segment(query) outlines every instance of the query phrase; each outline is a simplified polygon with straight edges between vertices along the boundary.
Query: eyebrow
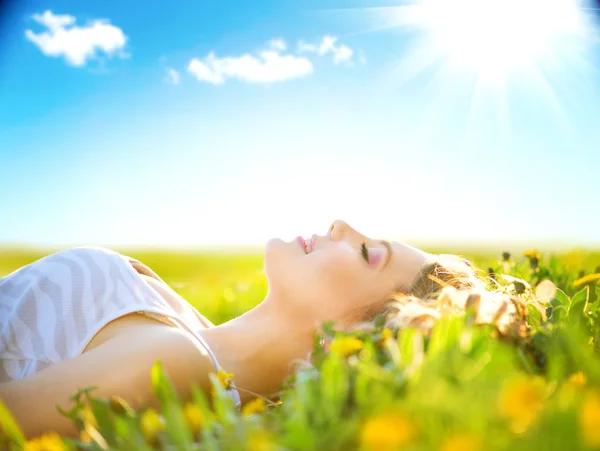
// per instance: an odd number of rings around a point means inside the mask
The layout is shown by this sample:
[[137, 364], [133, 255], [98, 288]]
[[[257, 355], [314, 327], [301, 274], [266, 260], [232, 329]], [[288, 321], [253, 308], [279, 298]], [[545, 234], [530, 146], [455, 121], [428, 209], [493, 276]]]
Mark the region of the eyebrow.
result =
[[380, 240], [381, 245], [382, 244], [386, 247], [387, 251], [386, 255], [386, 259], [382, 267], [381, 266], [381, 271], [383, 271], [389, 263], [393, 254], [394, 253], [390, 243], [388, 241], [384, 240]]

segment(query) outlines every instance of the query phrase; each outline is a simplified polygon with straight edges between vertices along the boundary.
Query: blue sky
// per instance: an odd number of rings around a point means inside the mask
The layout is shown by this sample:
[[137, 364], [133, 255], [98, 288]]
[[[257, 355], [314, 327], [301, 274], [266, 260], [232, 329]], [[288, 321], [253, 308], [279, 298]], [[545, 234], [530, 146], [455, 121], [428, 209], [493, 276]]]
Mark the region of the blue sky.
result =
[[600, 245], [600, 126], [600, 22], [589, 8], [594, 5], [562, 0], [541, 3], [535, 0], [478, 3], [494, 10], [480, 10], [472, 0], [457, 0], [452, 10], [441, 0], [401, 2], [265, 1], [261, 2], [221, 1], [148, 2], [89, 2], [42, 1], [16, 2], [4, 13], [0, 61], [0, 243], [66, 246], [85, 244], [151, 246], [261, 245], [275, 235], [289, 241], [298, 235], [324, 234], [333, 219], [343, 219], [367, 235], [422, 243], [495, 242], [554, 243], [558, 245]]

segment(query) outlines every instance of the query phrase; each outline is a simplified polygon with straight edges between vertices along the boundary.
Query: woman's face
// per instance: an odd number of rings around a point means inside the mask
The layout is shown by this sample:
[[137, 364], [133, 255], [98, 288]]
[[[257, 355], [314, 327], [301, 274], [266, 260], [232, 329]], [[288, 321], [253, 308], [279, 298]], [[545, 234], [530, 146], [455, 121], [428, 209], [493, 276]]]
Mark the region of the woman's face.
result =
[[[343, 221], [337, 220], [331, 226], [327, 234], [315, 237], [313, 245], [309, 252], [296, 240], [286, 242], [276, 238], [268, 241], [265, 250], [265, 271], [269, 286], [268, 298], [273, 298], [293, 315], [301, 315], [303, 319], [317, 321], [334, 320], [339, 324], [361, 318], [367, 311], [382, 305], [393, 291], [406, 291], [421, 268], [431, 256], [420, 250], [403, 243], [372, 239], [361, 234]], [[367, 250], [361, 249], [363, 242]]]

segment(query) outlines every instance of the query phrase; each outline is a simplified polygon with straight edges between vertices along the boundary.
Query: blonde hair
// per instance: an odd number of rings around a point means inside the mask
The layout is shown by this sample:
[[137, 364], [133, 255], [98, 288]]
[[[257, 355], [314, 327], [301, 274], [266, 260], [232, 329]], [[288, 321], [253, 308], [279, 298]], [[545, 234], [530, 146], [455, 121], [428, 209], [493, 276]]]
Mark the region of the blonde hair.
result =
[[528, 304], [534, 304], [543, 319], [546, 319], [545, 310], [535, 301], [528, 283], [511, 277], [512, 282], [505, 286], [501, 286], [489, 276], [483, 277], [470, 261], [454, 255], [442, 254], [437, 256], [420, 270], [406, 293], [395, 292], [391, 294], [386, 302], [375, 311], [371, 311], [365, 320], [354, 329], [369, 331], [375, 329], [374, 318], [379, 315], [384, 316], [384, 327], [395, 329], [414, 327], [421, 331], [424, 335], [429, 336], [436, 321], [444, 315], [464, 315], [469, 308], [473, 309], [473, 322], [477, 324], [490, 324], [496, 326], [501, 337], [512, 339], [518, 338], [525, 339], [529, 334], [530, 328], [527, 322]]

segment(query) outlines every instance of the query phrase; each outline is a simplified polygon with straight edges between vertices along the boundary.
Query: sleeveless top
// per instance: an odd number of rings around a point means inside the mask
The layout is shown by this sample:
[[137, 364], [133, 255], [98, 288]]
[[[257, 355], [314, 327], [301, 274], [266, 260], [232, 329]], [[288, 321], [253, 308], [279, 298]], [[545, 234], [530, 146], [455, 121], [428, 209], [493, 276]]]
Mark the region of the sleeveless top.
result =
[[[80, 355], [95, 335], [111, 321], [128, 314], [137, 312], [182, 329], [196, 339], [207, 352], [213, 361], [217, 371], [221, 368], [215, 356], [203, 338], [196, 332], [203, 328], [199, 312], [178, 294], [168, 301], [150, 286], [139, 273], [145, 274], [166, 284], [152, 269], [137, 260], [106, 248], [97, 246], [81, 246], [53, 253], [18, 269], [0, 279], [0, 382], [21, 379], [33, 375], [54, 364]], [[241, 397], [233, 385], [227, 392], [239, 408]]]

